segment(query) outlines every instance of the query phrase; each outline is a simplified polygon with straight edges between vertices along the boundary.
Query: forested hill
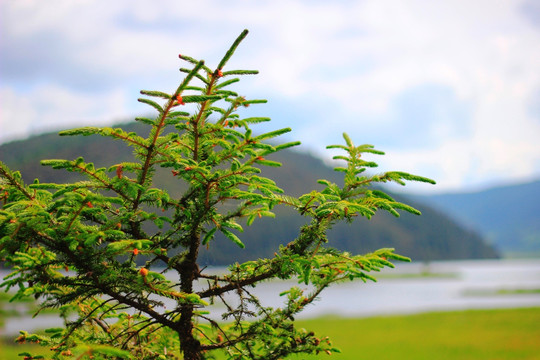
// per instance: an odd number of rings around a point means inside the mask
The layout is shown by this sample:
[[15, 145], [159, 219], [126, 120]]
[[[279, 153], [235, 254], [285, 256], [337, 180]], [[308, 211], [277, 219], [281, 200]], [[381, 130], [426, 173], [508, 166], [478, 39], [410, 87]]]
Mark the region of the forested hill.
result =
[[415, 197], [415, 200], [420, 201], [448, 213], [461, 224], [478, 231], [492, 244], [505, 254], [511, 256], [540, 256], [540, 180], [528, 183], [497, 187], [482, 191], [467, 193], [450, 193]]
[[[365, 253], [384, 247], [395, 247], [399, 253], [417, 260], [488, 258], [496, 257], [497, 253], [493, 248], [485, 244], [477, 233], [465, 229], [443, 214], [427, 206], [414, 203], [397, 195], [393, 195], [397, 200], [401, 200], [420, 209], [424, 215], [416, 216], [405, 213], [398, 219], [381, 211], [369, 221], [363, 218], [359, 219], [352, 224], [342, 224], [333, 229], [329, 236], [331, 246], [357, 253]], [[0, 159], [14, 170], [20, 170], [26, 182], [30, 182], [37, 177], [42, 182], [63, 182], [79, 179], [77, 174], [56, 170], [41, 166], [39, 161], [43, 159], [74, 159], [82, 155], [87, 162], [93, 162], [97, 167], [108, 166], [132, 159], [131, 149], [122, 142], [98, 136], [82, 137], [60, 137], [55, 133], [36, 136], [29, 139], [0, 145]], [[280, 244], [286, 244], [297, 236], [299, 227], [307, 220], [288, 209], [276, 208], [276, 219], [265, 218], [258, 220], [241, 235], [246, 248], [240, 249], [229, 241], [217, 238], [210, 250], [204, 250], [201, 254], [205, 263], [220, 265], [271, 255], [277, 250]], [[310, 155], [292, 151], [284, 151], [274, 155], [272, 159], [283, 163], [282, 168], [264, 168], [264, 175], [273, 179], [290, 194], [299, 195], [318, 187], [316, 180], [324, 178], [340, 183], [340, 174], [335, 172], [320, 160]], [[164, 172], [158, 172], [156, 179], [157, 186], [165, 187], [175, 192], [181, 191], [175, 183], [177, 179]], [[121, 126], [128, 131], [134, 131], [146, 136], [138, 123]]]

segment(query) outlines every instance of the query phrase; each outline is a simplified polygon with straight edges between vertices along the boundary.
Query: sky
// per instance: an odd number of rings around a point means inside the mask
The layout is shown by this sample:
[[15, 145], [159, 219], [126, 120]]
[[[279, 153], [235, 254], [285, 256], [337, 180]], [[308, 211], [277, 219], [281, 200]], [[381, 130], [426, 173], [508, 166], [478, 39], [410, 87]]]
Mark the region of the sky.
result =
[[250, 107], [244, 116], [270, 116], [272, 128], [291, 127], [293, 131], [282, 140], [301, 140], [300, 149], [328, 159], [334, 154], [324, 149], [327, 144], [342, 143], [342, 133], [347, 132], [356, 144], [372, 144], [387, 155], [369, 159], [379, 162], [379, 171], [402, 170], [433, 178], [439, 183], [435, 186], [422, 184], [408, 187], [413, 192], [441, 192], [478, 190], [492, 186], [530, 181], [540, 178], [540, 1], [426, 0], [395, 1], [243, 0], [152, 1], [122, 0], [111, 1], [93, 0], [1, 0], [0, 5], [0, 144], [34, 134], [82, 126], [103, 126], [125, 121], [148, 112], [147, 106], [136, 102], [141, 89], [173, 92], [182, 79], [180, 53], [204, 60], [208, 66], [215, 67], [226, 50], [243, 29], [251, 31], [229, 63], [229, 69], [257, 69], [261, 74], [244, 78], [233, 89], [248, 98], [268, 98], [268, 104]]

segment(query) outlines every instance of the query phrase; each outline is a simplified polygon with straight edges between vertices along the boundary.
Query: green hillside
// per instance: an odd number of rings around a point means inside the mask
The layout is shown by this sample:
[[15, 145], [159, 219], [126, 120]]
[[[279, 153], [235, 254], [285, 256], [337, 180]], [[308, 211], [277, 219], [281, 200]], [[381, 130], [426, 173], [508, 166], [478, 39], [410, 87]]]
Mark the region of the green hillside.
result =
[[419, 196], [415, 199], [446, 212], [462, 224], [481, 233], [488, 242], [492, 244], [502, 252], [509, 255], [540, 255], [540, 180], [530, 183], [511, 186], [498, 187], [483, 191], [471, 193], [453, 193], [428, 196]]
[[[384, 247], [394, 247], [400, 253], [418, 260], [485, 258], [497, 257], [497, 253], [493, 248], [485, 244], [480, 236], [472, 231], [465, 230], [448, 217], [430, 207], [413, 203], [407, 199], [403, 200], [420, 209], [424, 215], [419, 217], [404, 213], [399, 219], [385, 213], [377, 214], [372, 220], [360, 219], [352, 224], [343, 224], [332, 230], [329, 237], [332, 246], [354, 252], [367, 252]], [[26, 182], [30, 182], [37, 177], [42, 182], [64, 182], [79, 179], [77, 174], [49, 169], [38, 164], [41, 159], [72, 159], [82, 156], [88, 161], [94, 162], [96, 166], [107, 166], [132, 159], [131, 151], [124, 143], [97, 136], [85, 137], [60, 137], [55, 134], [45, 134], [22, 141], [11, 142], [0, 146], [0, 159], [13, 169], [20, 170]], [[247, 227], [242, 237], [247, 249], [240, 249], [230, 242], [223, 239], [217, 239], [212, 248], [201, 253], [205, 263], [221, 265], [270, 255], [274, 253], [280, 244], [286, 243], [295, 238], [300, 225], [306, 220], [289, 209], [277, 208], [275, 219], [264, 218], [259, 220], [257, 226]], [[316, 180], [322, 178], [340, 182], [340, 175], [327, 166], [319, 159], [309, 155], [293, 151], [283, 151], [275, 155], [272, 159], [284, 163], [282, 167], [264, 169], [264, 175], [273, 178], [277, 184], [291, 194], [298, 195], [317, 187]], [[181, 187], [176, 178], [167, 173], [160, 173], [156, 178], [157, 185], [179, 192]], [[143, 132], [145, 128], [134, 122], [122, 127], [128, 131]], [[394, 195], [398, 200], [401, 196]]]

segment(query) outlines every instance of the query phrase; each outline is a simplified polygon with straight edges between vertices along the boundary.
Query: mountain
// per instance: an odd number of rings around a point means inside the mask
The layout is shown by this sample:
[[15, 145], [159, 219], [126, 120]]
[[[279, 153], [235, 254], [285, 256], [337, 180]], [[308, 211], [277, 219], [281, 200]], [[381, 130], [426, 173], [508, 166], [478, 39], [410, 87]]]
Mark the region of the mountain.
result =
[[[369, 252], [382, 247], [395, 247], [398, 253], [420, 260], [486, 258], [498, 257], [497, 252], [482, 239], [476, 232], [462, 227], [441, 212], [393, 194], [396, 199], [407, 203], [422, 211], [422, 217], [405, 213], [399, 218], [380, 212], [369, 221], [362, 218], [350, 224], [340, 224], [329, 233], [330, 246], [358, 253]], [[60, 137], [55, 134], [45, 134], [25, 140], [0, 145], [0, 159], [14, 170], [19, 170], [27, 183], [38, 177], [41, 182], [67, 182], [81, 179], [79, 174], [50, 169], [39, 164], [41, 159], [74, 159], [81, 156], [98, 167], [109, 166], [120, 162], [133, 160], [130, 148], [122, 142], [98, 136], [82, 137]], [[297, 236], [298, 229], [308, 220], [289, 209], [276, 207], [276, 219], [265, 218], [255, 221], [254, 226], [246, 227], [242, 237], [247, 249], [242, 250], [227, 240], [218, 237], [209, 250], [200, 251], [203, 263], [220, 265], [272, 255], [281, 244], [286, 244]], [[341, 184], [341, 176], [316, 157], [295, 151], [287, 150], [274, 154], [272, 159], [283, 163], [283, 167], [263, 169], [263, 175], [273, 179], [289, 194], [296, 196], [320, 187], [316, 180], [324, 178]], [[156, 186], [165, 187], [173, 194], [181, 191], [170, 172], [158, 171], [156, 177]], [[146, 127], [135, 123], [121, 125], [126, 131], [134, 131], [143, 136], [147, 134]]]
[[451, 215], [454, 219], [468, 228], [477, 231], [491, 244], [506, 255], [540, 255], [540, 180], [528, 183], [510, 186], [498, 187], [482, 191], [470, 193], [453, 193], [425, 196], [414, 196], [413, 199], [434, 207]]

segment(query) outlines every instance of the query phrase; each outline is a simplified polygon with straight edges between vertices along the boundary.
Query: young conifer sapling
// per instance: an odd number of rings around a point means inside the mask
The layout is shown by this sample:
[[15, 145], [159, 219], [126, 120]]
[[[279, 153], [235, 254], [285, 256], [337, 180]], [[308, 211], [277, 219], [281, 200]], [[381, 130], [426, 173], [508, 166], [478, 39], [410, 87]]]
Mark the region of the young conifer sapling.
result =
[[[364, 170], [377, 166], [363, 156], [382, 153], [370, 145], [357, 145], [344, 133], [344, 144], [327, 147], [342, 150], [342, 155], [334, 156], [345, 165], [334, 168], [343, 174], [343, 185], [320, 179], [322, 190], [314, 190], [298, 197], [285, 194], [273, 180], [260, 175], [260, 167], [281, 165], [269, 158], [271, 154], [298, 145], [294, 142], [278, 144], [268, 141], [290, 131], [286, 128], [263, 133], [252, 130], [257, 124], [270, 121], [267, 117], [242, 117], [239, 112], [253, 112], [251, 105], [267, 102], [240, 96], [233, 89], [242, 76], [258, 74], [252, 70], [233, 70], [226, 65], [246, 34], [245, 30], [234, 42], [215, 68], [183, 54], [179, 56], [188, 66], [178, 87], [171, 92], [141, 91], [141, 102], [149, 105], [157, 113], [153, 118], [142, 117], [135, 119], [148, 126], [149, 134], [144, 136], [109, 127], [86, 127], [60, 132], [61, 137], [98, 135], [121, 141], [132, 148], [135, 161], [111, 164], [109, 168], [98, 168], [81, 157], [74, 160], [42, 160], [43, 165], [84, 175], [86, 180], [66, 184], [42, 183], [24, 184], [20, 174], [0, 162], [0, 257], [12, 270], [1, 285], [7, 290], [15, 289], [13, 300], [34, 297], [41, 300], [39, 309], [54, 308], [60, 310], [65, 326], [47, 330], [45, 334], [30, 334], [22, 330], [17, 342], [35, 342], [52, 349], [55, 359], [213, 359], [217, 354], [226, 359], [281, 359], [296, 353], [330, 353], [338, 351], [329, 340], [295, 325], [295, 317], [330, 285], [352, 280], [375, 281], [371, 274], [385, 267], [393, 267], [392, 260], [410, 261], [387, 247], [361, 256], [332, 248], [326, 232], [336, 223], [362, 217], [369, 219], [380, 209], [399, 217], [399, 210], [420, 214], [416, 209], [396, 201], [372, 184], [394, 182], [404, 185], [405, 181], [435, 182], [426, 178], [396, 171], [367, 176]], [[212, 274], [198, 265], [200, 248], [214, 246], [214, 237], [220, 233], [240, 247], [249, 246], [240, 238], [244, 226], [257, 226], [258, 218], [275, 216], [272, 211], [275, 206], [290, 207], [306, 217], [308, 223], [299, 229], [297, 238], [285, 239], [273, 257], [231, 264], [225, 273]], [[277, 308], [266, 306], [253, 290], [261, 281], [295, 279], [299, 284], [282, 293], [283, 305]], [[185, 191], [173, 194], [155, 185], [156, 169], [168, 169], [166, 174], [184, 185]], [[25, 353], [26, 358], [39, 359]]]

